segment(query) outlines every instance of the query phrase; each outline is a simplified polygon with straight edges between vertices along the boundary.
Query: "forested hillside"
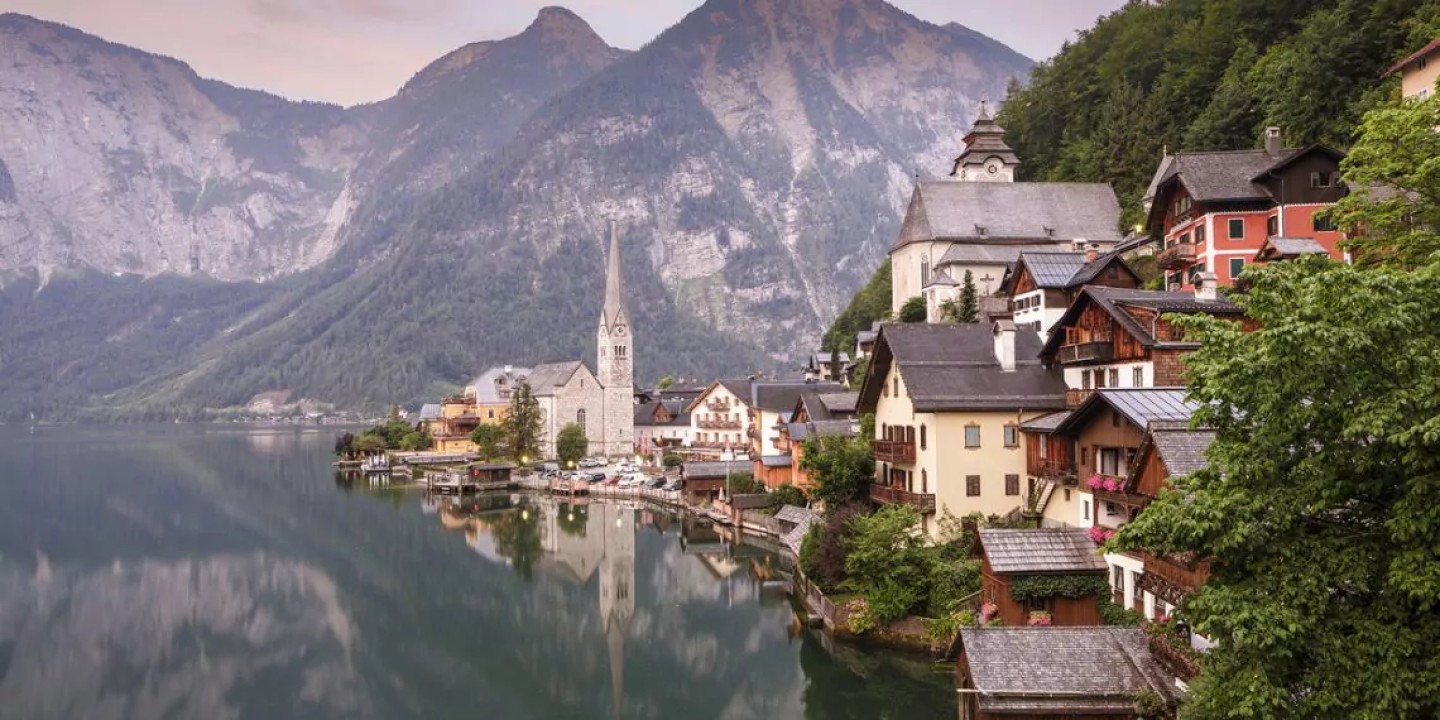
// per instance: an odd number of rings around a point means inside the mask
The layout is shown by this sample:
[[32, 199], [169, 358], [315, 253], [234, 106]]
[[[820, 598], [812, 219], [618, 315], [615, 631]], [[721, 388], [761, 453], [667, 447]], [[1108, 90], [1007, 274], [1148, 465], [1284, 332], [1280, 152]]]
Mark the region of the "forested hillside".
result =
[[822, 349], [826, 351], [853, 352], [858, 332], [869, 329], [875, 321], [883, 319], [890, 311], [892, 288], [891, 263], [887, 258], [867, 283], [859, 290], [846, 307], [836, 318], [823, 337]]
[[1264, 126], [1278, 125], [1291, 146], [1316, 141], [1347, 148], [1362, 112], [1392, 91], [1378, 76], [1392, 63], [1432, 39], [1440, 28], [1440, 4], [1430, 0], [1169, 0], [1161, 3], [1133, 2], [1106, 17], [1052, 59], [1037, 66], [1027, 85], [1013, 84], [998, 118], [1023, 162], [1019, 172], [1025, 180], [1112, 181], [1125, 209], [1127, 226], [1139, 218], [1139, 201], [1164, 151], [1257, 147]]

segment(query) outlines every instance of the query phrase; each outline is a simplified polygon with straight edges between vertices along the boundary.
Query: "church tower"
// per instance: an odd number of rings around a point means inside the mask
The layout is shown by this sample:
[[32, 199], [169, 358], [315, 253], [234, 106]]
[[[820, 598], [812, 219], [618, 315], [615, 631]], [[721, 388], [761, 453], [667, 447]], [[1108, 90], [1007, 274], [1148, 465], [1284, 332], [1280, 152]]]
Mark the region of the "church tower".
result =
[[632, 455], [634, 451], [634, 430], [633, 329], [623, 302], [620, 251], [617, 230], [611, 221], [604, 303], [597, 331], [597, 377], [604, 390], [604, 410], [603, 437], [597, 450], [608, 456]]
[[977, 118], [969, 133], [964, 138], [966, 148], [955, 161], [951, 175], [954, 179], [962, 181], [1000, 182], [1014, 182], [1016, 169], [1020, 162], [1013, 150], [1004, 141], [1005, 130], [997, 124], [989, 114], [986, 101], [982, 100]]
[[601, 526], [604, 537], [604, 555], [599, 567], [599, 611], [606, 639], [611, 675], [613, 716], [619, 720], [623, 696], [624, 641], [630, 632], [635, 608], [635, 511], [619, 505], [605, 504], [592, 507], [592, 511], [602, 507], [604, 521]]

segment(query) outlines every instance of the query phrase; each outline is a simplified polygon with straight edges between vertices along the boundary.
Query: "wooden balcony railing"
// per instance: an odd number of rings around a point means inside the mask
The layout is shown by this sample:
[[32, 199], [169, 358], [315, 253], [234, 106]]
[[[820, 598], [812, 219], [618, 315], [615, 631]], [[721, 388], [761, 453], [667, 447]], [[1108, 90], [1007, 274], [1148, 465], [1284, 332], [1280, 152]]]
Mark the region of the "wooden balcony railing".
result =
[[1194, 243], [1178, 243], [1162, 251], [1157, 257], [1157, 265], [1162, 268], [1173, 269], [1188, 266], [1196, 261], [1196, 249]]
[[727, 402], [708, 401], [705, 406], [708, 411], [719, 413], [728, 413], [731, 409], [731, 405]]
[[1184, 651], [1172, 645], [1170, 640], [1162, 634], [1156, 633], [1149, 636], [1148, 643], [1152, 657], [1164, 668], [1177, 678], [1187, 682], [1199, 674], [1199, 668], [1195, 660]]
[[884, 440], [872, 440], [872, 447], [876, 460], [889, 462], [904, 463], [915, 463], [915, 446], [914, 442]]
[[1140, 556], [1144, 566], [1144, 572], [1140, 579], [1140, 587], [1172, 605], [1178, 605], [1190, 594], [1196, 591], [1208, 579], [1209, 561], [1199, 561], [1189, 564], [1156, 556], [1151, 553], [1141, 551]]
[[727, 429], [736, 430], [740, 429], [741, 425], [740, 421], [731, 419], [702, 419], [697, 422], [698, 427], [706, 429]]
[[1046, 458], [1029, 458], [1027, 472], [1034, 477], [1054, 481], [1060, 481], [1075, 478], [1074, 462], [1068, 459]]
[[1095, 337], [1086, 342], [1062, 345], [1059, 350], [1059, 362], [1065, 364], [1083, 362], [1107, 362], [1114, 358], [1114, 345], [1110, 337], [1107, 335]]
[[936, 497], [932, 494], [922, 494], [912, 493], [901, 489], [879, 484], [872, 484], [870, 488], [870, 497], [875, 503], [894, 505], [908, 505], [917, 509], [922, 513], [931, 514], [936, 511]]

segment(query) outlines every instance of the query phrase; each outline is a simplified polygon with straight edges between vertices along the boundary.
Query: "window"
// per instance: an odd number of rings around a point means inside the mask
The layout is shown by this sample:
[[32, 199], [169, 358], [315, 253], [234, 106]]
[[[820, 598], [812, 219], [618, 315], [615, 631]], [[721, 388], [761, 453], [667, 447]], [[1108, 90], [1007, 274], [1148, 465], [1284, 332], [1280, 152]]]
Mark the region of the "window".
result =
[[1338, 186], [1338, 173], [1311, 172], [1311, 188], [1328, 188]]
[[1086, 501], [1082, 501], [1082, 520], [1090, 520], [1090, 503], [1087, 499]]
[[1144, 387], [1144, 373], [1142, 367], [1136, 367], [1132, 369], [1132, 387]]
[[1126, 572], [1124, 568], [1119, 566], [1114, 566], [1112, 569], [1112, 587], [1114, 591], [1123, 594], [1125, 591], [1125, 578]]
[[966, 478], [966, 495], [972, 497], [976, 497], [981, 495], [980, 476], [976, 475], [968, 475]]
[[1050, 437], [1047, 433], [1042, 435], [1038, 436], [1038, 454], [1039, 458], [1044, 459], [1048, 458], [1048, 448]]
[[1195, 229], [1194, 243], [1199, 244], [1206, 242], [1207, 236], [1206, 227], [1202, 224]]
[[1245, 223], [1243, 218], [1232, 218], [1228, 220], [1228, 237], [1231, 239], [1243, 239], [1245, 235]]
[[582, 408], [577, 411], [576, 416], [576, 423], [582, 430], [586, 429], [586, 411]]
[[966, 448], [979, 448], [981, 443], [981, 438], [980, 427], [977, 425], [970, 425], [965, 427], [964, 431], [965, 445]]
[[1167, 279], [1167, 287], [1170, 289], [1177, 289], [1183, 285], [1183, 272], [1176, 272], [1170, 274]]
[[922, 468], [921, 473], [921, 493], [923, 494], [928, 493], [928, 471]]
[[899, 385], [899, 379], [898, 374], [893, 380], [893, 386], [892, 390], [893, 394], [896, 398], [900, 398]]
[[1119, 386], [1119, 369], [1109, 369], [1109, 379], [1108, 386], [1113, 388]]
[[1244, 268], [1245, 262], [1243, 258], [1231, 258], [1229, 261], [1229, 272], [1232, 280], [1239, 277]]
[[1083, 390], [1087, 390], [1091, 389], [1091, 372], [1088, 370], [1083, 370], [1081, 377]]
[[1106, 387], [1105, 380], [1106, 376], [1104, 370], [1096, 369], [1093, 374], [1094, 385], [1096, 389], [1102, 389]]
[[1014, 496], [1020, 494], [1019, 474], [1007, 474], [1005, 477], [1005, 494], [1008, 496]]
[[489, 409], [491, 410], [488, 410], [488, 419], [494, 419], [495, 417], [495, 412], [493, 409]]
[[1067, 488], [1063, 490], [1064, 494], [1064, 501], [1068, 503], [1071, 501], [1071, 490]]
[[1191, 198], [1187, 196], [1182, 196], [1175, 201], [1174, 212], [1177, 217], [1187, 214], [1191, 209], [1193, 205], [1193, 202]]
[[1191, 240], [1191, 237], [1189, 232], [1181, 235], [1178, 239], [1178, 244], [1189, 244]]
[[1117, 448], [1102, 448], [1097, 452], [1098, 469], [1100, 474], [1114, 476], [1120, 475], [1120, 450]]
[[1111, 414], [1112, 427], [1121, 427], [1121, 416], [1119, 412], [1112, 409]]
[[920, 279], [921, 287], [929, 286], [930, 280], [930, 265], [927, 257], [921, 260]]
[[920, 427], [920, 449], [925, 450], [927, 446], [927, 428], [923, 423]]
[[1019, 443], [1019, 430], [1017, 425], [1006, 425], [1004, 428], [1004, 443], [1005, 447], [1010, 448], [1018, 447]]
[[1089, 448], [1087, 447], [1082, 447], [1080, 453], [1080, 463], [1082, 467], [1088, 465], [1089, 455], [1088, 456]]
[[1269, 216], [1267, 219], [1267, 235], [1272, 237], [1279, 234], [1279, 220], [1278, 216]]
[[1316, 232], [1327, 231], [1335, 231], [1337, 228], [1333, 220], [1328, 213], [1318, 212], [1312, 216], [1313, 228]]

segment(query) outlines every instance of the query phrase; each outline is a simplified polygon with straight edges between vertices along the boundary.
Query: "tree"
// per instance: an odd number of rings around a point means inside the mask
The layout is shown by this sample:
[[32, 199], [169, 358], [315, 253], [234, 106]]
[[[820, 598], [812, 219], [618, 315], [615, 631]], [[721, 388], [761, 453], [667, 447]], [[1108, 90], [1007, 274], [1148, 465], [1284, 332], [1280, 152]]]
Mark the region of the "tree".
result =
[[483, 460], [490, 460], [502, 455], [502, 446], [505, 441], [505, 429], [498, 425], [483, 424], [476, 427], [472, 432], [470, 438], [477, 448], [477, 452]]
[[513, 459], [526, 463], [539, 457], [542, 428], [542, 421], [538, 400], [536, 400], [528, 383], [522, 382], [513, 390], [509, 412], [502, 425], [506, 441]]
[[927, 309], [925, 300], [923, 296], [914, 296], [905, 301], [900, 310], [898, 318], [901, 322], [908, 323], [923, 323], [927, 321]]
[[822, 349], [848, 351], [856, 346], [857, 332], [869, 330], [874, 323], [885, 318], [890, 311], [892, 291], [891, 263], [887, 257], [881, 264], [867, 284], [857, 292], [845, 309], [837, 316], [823, 337]]
[[852, 521], [867, 514], [869, 509], [863, 504], [854, 503], [829, 509], [823, 524], [817, 523], [813, 525], [802, 544], [800, 555], [801, 567], [807, 577], [827, 592], [838, 590], [847, 577], [846, 572], [847, 547], [852, 531]]
[[762, 482], [754, 478], [752, 473], [747, 472], [742, 473], [733, 473], [727, 476], [727, 493], [732, 496], [737, 495], [757, 494], [765, 492], [765, 487]]
[[833, 349], [830, 351], [829, 368], [831, 379], [839, 382], [843, 375], [843, 365], [840, 360], [839, 349]]
[[1210, 579], [1179, 610], [1195, 629], [1219, 643], [1201, 659], [1201, 670], [1182, 711], [1187, 718], [1440, 717], [1440, 666], [1429, 660], [1440, 641], [1440, 474], [1440, 313], [1434, 290], [1440, 283], [1440, 260], [1413, 271], [1389, 268], [1364, 269], [1314, 257], [1246, 269], [1253, 286], [1240, 301], [1259, 328], [1246, 335], [1236, 324], [1207, 316], [1179, 319], [1202, 345], [1186, 358], [1192, 398], [1201, 405], [1195, 422], [1216, 429], [1207, 469], [1181, 479], [1121, 531], [1114, 542], [1123, 548], [1214, 558]]
[[846, 586], [864, 595], [870, 611], [876, 619], [883, 622], [898, 619], [927, 606], [933, 557], [927, 550], [927, 541], [920, 529], [920, 516], [917, 510], [907, 505], [888, 505], [872, 515], [856, 517], [851, 522], [852, 533], [846, 544]]
[[656, 387], [659, 390], [665, 390], [672, 386], [676, 383], [676, 378], [672, 375], [666, 375], [657, 382]]
[[679, 454], [667, 452], [662, 457], [662, 466], [665, 468], [674, 468], [682, 466], [684, 463], [684, 458]]
[[347, 459], [353, 457], [355, 450], [356, 437], [353, 433], [347, 432], [335, 438], [334, 451], [335, 455]]
[[825, 508], [835, 508], [850, 502], [865, 498], [874, 472], [874, 461], [867, 435], [853, 438], [834, 436], [812, 437], [806, 440], [804, 458], [801, 465], [815, 482], [813, 496], [825, 504]]
[[1434, 254], [1440, 251], [1440, 134], [1434, 130], [1440, 126], [1440, 93], [1424, 101], [1410, 100], [1392, 103], [1365, 115], [1360, 137], [1341, 164], [1345, 184], [1352, 190], [1332, 211], [1338, 225], [1350, 235], [1349, 246], [1360, 264], [1412, 267], [1431, 262]]
[[967, 269], [964, 274], [962, 286], [955, 313], [955, 321], [959, 323], [974, 323], [978, 321], [978, 312], [979, 312], [977, 291], [971, 270]]
[[557, 437], [556, 444], [557, 457], [568, 467], [586, 456], [588, 452], [588, 439], [585, 430], [575, 423], [568, 423], [560, 431]]
[[778, 508], [785, 505], [792, 505], [804, 508], [808, 503], [808, 498], [803, 490], [787, 483], [781, 485], [770, 492], [771, 507]]

